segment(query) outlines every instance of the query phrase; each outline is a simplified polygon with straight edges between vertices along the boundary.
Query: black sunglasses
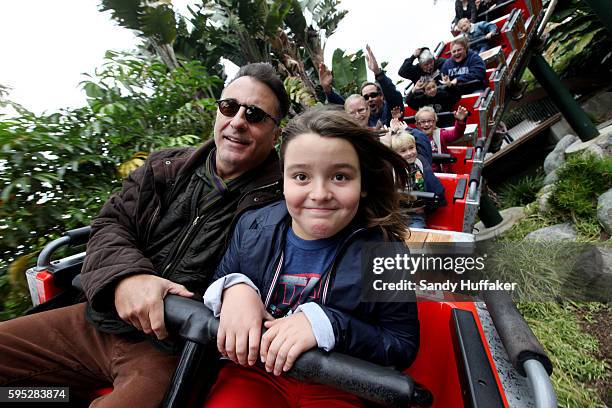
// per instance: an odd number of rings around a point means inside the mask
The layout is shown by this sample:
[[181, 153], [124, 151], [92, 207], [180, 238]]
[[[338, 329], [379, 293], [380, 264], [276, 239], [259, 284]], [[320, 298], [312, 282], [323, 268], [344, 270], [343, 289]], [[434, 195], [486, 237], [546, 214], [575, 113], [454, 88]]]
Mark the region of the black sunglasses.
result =
[[364, 95], [362, 95], [366, 101], [370, 99], [370, 98], [374, 98], [379, 96], [381, 94], [378, 92], [372, 92]]
[[229, 98], [231, 99], [224, 99], [216, 101], [220, 112], [227, 117], [233, 117], [237, 114], [241, 107], [245, 107], [245, 118], [247, 122], [252, 124], [259, 123], [269, 117], [278, 127], [280, 121], [264, 111], [261, 108], [251, 105], [240, 104], [237, 100]]

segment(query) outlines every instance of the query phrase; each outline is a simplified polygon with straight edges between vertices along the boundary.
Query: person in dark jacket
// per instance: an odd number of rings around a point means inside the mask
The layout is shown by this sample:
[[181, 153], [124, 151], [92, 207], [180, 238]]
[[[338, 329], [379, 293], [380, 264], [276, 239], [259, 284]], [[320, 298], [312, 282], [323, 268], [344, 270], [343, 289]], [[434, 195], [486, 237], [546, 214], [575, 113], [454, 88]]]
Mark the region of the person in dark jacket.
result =
[[474, 0], [455, 0], [455, 16], [452, 22], [452, 26], [455, 31], [456, 29], [456, 25], [460, 19], [464, 18], [468, 18], [473, 23], [477, 21], [477, 8]]
[[457, 37], [451, 43], [451, 58], [447, 60], [441, 69], [444, 85], [452, 89], [456, 89], [459, 94], [468, 94], [486, 89], [486, 68], [483, 59], [476, 53], [468, 49], [468, 40], [464, 37]]
[[432, 80], [426, 81], [419, 81], [410, 91], [406, 97], [406, 104], [416, 111], [425, 106], [431, 106], [437, 113], [446, 112], [450, 112], [455, 104], [460, 99], [460, 95], [445, 87], [438, 87], [436, 81]]
[[[314, 109], [294, 119], [284, 131], [281, 149], [285, 201], [250, 212], [241, 217], [234, 231], [230, 245], [215, 275], [216, 280], [205, 293], [204, 302], [220, 320], [217, 341], [218, 350], [234, 362], [224, 366], [207, 402], [207, 407], [330, 406], [342, 401], [342, 406], [362, 406], [362, 402], [355, 397], [328, 387], [277, 377], [289, 370], [302, 353], [314, 347], [341, 352], [379, 364], [405, 369], [414, 360], [419, 344], [419, 324], [415, 302], [365, 302], [360, 299], [365, 280], [362, 275], [361, 255], [365, 245], [389, 241], [405, 241], [408, 232], [399, 213], [400, 196], [398, 191], [407, 181], [402, 158], [376, 140], [376, 133], [360, 125], [344, 112], [330, 109]], [[266, 369], [251, 367], [260, 359]], [[260, 339], [262, 320], [267, 331]]]
[[281, 199], [280, 166], [274, 146], [280, 132], [279, 122], [288, 112], [289, 99], [282, 83], [270, 64], [244, 65], [222, 93], [214, 126], [214, 139], [196, 150], [191, 148], [170, 149], [151, 154], [145, 164], [131, 173], [124, 181], [122, 190], [111, 196], [93, 222], [82, 272], [82, 284], [88, 302], [0, 323], [0, 385], [5, 386], [69, 386], [71, 395], [86, 398], [97, 388], [112, 386], [112, 393], [97, 398], [94, 404], [98, 407], [132, 406], [137, 407], [159, 406], [177, 363], [177, 356], [167, 352], [174, 342], [159, 343], [168, 337], [164, 322], [163, 298], [168, 294], [201, 298], [223, 253], [231, 227], [241, 212]]
[[441, 200], [437, 206], [431, 202], [426, 202], [417, 199], [411, 202], [406, 206], [409, 217], [409, 227], [414, 228], [426, 228], [426, 215], [437, 208], [446, 204], [444, 196], [444, 188], [442, 184], [434, 174], [430, 163], [422, 156], [418, 154], [416, 139], [413, 134], [404, 130], [392, 136], [391, 141], [391, 148], [406, 160], [407, 164], [406, 169], [409, 179], [406, 191], [415, 192], [430, 192], [435, 194]]
[[[438, 82], [441, 82], [441, 76], [440, 69], [446, 60], [443, 58], [435, 58], [433, 54], [428, 48], [424, 47], [425, 48], [417, 48], [413, 54], [409, 58], [405, 59], [397, 74], [404, 78], [409, 79], [415, 84], [420, 80], [432, 79]], [[418, 58], [417, 65], [413, 62]]]
[[[391, 79], [381, 70], [373, 53], [368, 45], [366, 45], [366, 60], [369, 68], [374, 74], [376, 82], [364, 82], [361, 86], [360, 92], [367, 102], [370, 109], [370, 115], [368, 121], [368, 127], [380, 129], [384, 126], [389, 126], [392, 116], [391, 111], [398, 106], [402, 112], [404, 108], [402, 94], [396, 88]], [[332, 83], [333, 77], [331, 71], [323, 64], [319, 64], [319, 75], [320, 83], [325, 93], [329, 103], [334, 104], [344, 105], [345, 101], [343, 97], [334, 91], [332, 87]]]

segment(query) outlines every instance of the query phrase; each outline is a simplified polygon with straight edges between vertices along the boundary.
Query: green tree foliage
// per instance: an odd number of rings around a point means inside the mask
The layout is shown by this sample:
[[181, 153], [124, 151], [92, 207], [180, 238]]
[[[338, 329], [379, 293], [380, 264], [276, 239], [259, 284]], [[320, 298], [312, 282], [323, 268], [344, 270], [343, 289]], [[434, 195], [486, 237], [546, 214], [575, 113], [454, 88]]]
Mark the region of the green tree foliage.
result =
[[[338, 9], [339, 0], [314, 1], [310, 0], [204, 0], [198, 6], [188, 7], [189, 16], [180, 16], [172, 11], [172, 15], [157, 22], [165, 28], [157, 28], [161, 32], [172, 32], [177, 34], [165, 45], [172, 46], [172, 52], [157, 46], [156, 51], [171, 69], [178, 65], [167, 61], [177, 55], [202, 61], [214, 73], [222, 73], [219, 63], [222, 56], [239, 66], [255, 62], [268, 62], [274, 65], [283, 79], [292, 78], [287, 82], [293, 87], [289, 91], [294, 96], [292, 113], [297, 113], [316, 100], [315, 84], [317, 80], [317, 66], [322, 61], [326, 39], [333, 34], [347, 11]], [[142, 36], [153, 40], [154, 45], [160, 43], [160, 35], [146, 31], [145, 23], [151, 14], [164, 12], [168, 14], [167, 1], [153, 3], [148, 0], [102, 0], [102, 10], [111, 10], [113, 18], [123, 26], [137, 31]], [[304, 96], [307, 91], [311, 97]], [[296, 90], [297, 85], [303, 89]]]
[[594, 13], [587, 3], [581, 0], [560, 0], [556, 6], [554, 14], [547, 28], [549, 35], [546, 44], [544, 54], [546, 59], [561, 77], [571, 77], [586, 72], [593, 73], [597, 72], [609, 75], [612, 68], [612, 39], [601, 21]]
[[342, 95], [359, 94], [361, 84], [366, 81], [367, 77], [365, 58], [362, 50], [360, 50], [354, 54], [349, 54], [345, 55], [344, 51], [340, 49], [335, 49], [332, 60], [332, 68], [334, 86]]
[[88, 106], [79, 109], [65, 110], [49, 115], [36, 115], [17, 105], [12, 104], [17, 113], [14, 117], [0, 117], [0, 259], [0, 299], [7, 300], [6, 294], [10, 289], [5, 276], [11, 263], [22, 266], [13, 270], [16, 275], [23, 274], [23, 268], [33, 264], [34, 257], [24, 264], [22, 257], [37, 253], [45, 243], [69, 229], [87, 225], [110, 194], [120, 186], [121, 176], [142, 162], [148, 152], [164, 147], [186, 145], [196, 145], [210, 136], [215, 107], [213, 99], [200, 98], [204, 90], [218, 85], [219, 79], [208, 75], [204, 67], [197, 61], [186, 63], [171, 72], [159, 59], [108, 52], [105, 64], [82, 84], [88, 98]]

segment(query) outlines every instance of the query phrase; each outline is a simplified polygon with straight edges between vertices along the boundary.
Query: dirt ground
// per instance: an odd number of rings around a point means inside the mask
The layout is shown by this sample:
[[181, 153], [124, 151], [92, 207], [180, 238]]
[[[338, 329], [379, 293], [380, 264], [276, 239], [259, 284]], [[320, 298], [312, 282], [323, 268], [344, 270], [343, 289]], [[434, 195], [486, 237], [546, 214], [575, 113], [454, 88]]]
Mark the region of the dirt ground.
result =
[[[609, 367], [612, 367], [612, 307], [608, 307], [599, 311], [594, 314], [594, 320], [591, 324], [588, 321], [581, 319], [582, 326], [586, 331], [598, 340], [599, 344], [599, 353], [598, 358], [607, 361]], [[612, 372], [609, 370], [605, 379], [594, 381], [591, 385], [595, 388], [607, 407], [612, 407]]]

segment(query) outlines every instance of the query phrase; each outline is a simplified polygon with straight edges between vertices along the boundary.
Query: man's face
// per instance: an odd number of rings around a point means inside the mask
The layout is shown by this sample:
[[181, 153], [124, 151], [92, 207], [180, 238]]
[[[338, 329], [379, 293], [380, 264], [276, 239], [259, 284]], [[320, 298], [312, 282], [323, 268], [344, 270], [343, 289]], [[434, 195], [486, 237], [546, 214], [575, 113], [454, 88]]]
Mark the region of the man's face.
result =
[[466, 19], [464, 20], [460, 20], [457, 25], [458, 29], [462, 32], [464, 33], [468, 33], [470, 29], [471, 25], [470, 21]]
[[368, 119], [370, 114], [370, 108], [363, 99], [351, 99], [345, 103], [345, 111], [355, 119], [361, 126], [367, 127], [368, 123]]
[[417, 128], [430, 137], [432, 136], [434, 131], [436, 127], [436, 123], [434, 114], [430, 112], [421, 112], [418, 117], [416, 121]]
[[451, 55], [453, 60], [458, 63], [462, 62], [465, 58], [467, 54], [466, 49], [460, 44], [453, 44], [451, 50]]
[[432, 81], [427, 83], [424, 89], [424, 93], [428, 96], [431, 97], [435, 97], [437, 93], [437, 87], [436, 83]]
[[371, 113], [377, 114], [381, 111], [383, 104], [383, 96], [382, 94], [375, 85], [367, 85], [362, 89], [361, 94], [366, 100], [370, 109]]
[[[280, 131], [272, 119], [266, 117], [263, 121], [256, 123], [249, 123], [245, 116], [246, 108], [241, 107], [233, 117], [224, 116], [218, 109], [214, 127], [214, 139], [216, 147], [216, 169], [219, 176], [225, 179], [232, 179], [256, 167], [264, 161], [272, 149]], [[222, 99], [235, 99], [239, 104], [256, 106], [275, 118], [280, 116], [278, 109], [278, 100], [272, 90], [264, 84], [251, 77], [245, 76], [235, 80], [223, 90]]]
[[433, 72], [434, 66], [434, 60], [431, 59], [419, 64], [421, 68], [424, 72], [429, 74]]

